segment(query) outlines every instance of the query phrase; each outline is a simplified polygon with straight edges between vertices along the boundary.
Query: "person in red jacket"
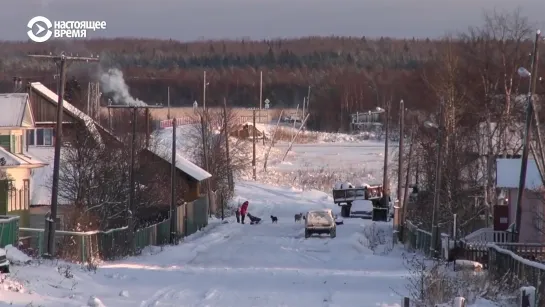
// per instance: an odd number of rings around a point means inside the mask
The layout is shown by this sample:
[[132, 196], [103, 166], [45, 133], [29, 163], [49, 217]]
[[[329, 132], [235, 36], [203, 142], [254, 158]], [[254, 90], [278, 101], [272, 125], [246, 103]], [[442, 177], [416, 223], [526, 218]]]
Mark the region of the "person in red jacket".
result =
[[247, 213], [249, 203], [250, 202], [246, 201], [242, 204], [240, 211], [241, 217], [241, 223], [244, 224], [245, 217]]

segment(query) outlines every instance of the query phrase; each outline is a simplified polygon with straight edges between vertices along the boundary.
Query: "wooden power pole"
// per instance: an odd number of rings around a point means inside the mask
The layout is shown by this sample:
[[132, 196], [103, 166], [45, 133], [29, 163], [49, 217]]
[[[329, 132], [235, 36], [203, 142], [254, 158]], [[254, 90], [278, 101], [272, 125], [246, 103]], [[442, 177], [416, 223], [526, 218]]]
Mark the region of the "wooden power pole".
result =
[[[228, 169], [228, 183], [229, 189], [232, 193], [234, 190], [234, 186], [232, 172], [230, 157], [229, 144], [229, 134], [228, 129], [227, 112], [226, 99], [224, 96], [223, 104], [224, 132], [225, 141], [226, 153], [226, 157]], [[223, 198], [222, 200], [222, 215], [223, 213]]]
[[[201, 128], [202, 136], [203, 154], [205, 170], [210, 173], [209, 167], [208, 146], [208, 139], [207, 141], [208, 133], [207, 119], [205, 120], [204, 116], [208, 116], [206, 110], [204, 110], [204, 115], [201, 116]], [[209, 178], [206, 183], [208, 203], [208, 211], [210, 215], [212, 213], [211, 202], [211, 179], [213, 178]]]
[[255, 181], [257, 180], [256, 171], [256, 127], [256, 111], [257, 110], [253, 109], [253, 124], [252, 131], [253, 155], [252, 161], [253, 175], [253, 180]]
[[176, 197], [175, 188], [176, 182], [175, 178], [176, 172], [176, 133], [177, 127], [176, 119], [172, 119], [172, 130], [173, 128], [172, 137], [171, 165], [171, 191], [170, 214], [170, 243], [173, 244], [177, 242], [176, 238], [177, 236], [177, 230]]
[[63, 51], [60, 56], [46, 55], [29, 55], [29, 57], [50, 60], [52, 60], [56, 63], [59, 70], [59, 84], [57, 112], [55, 134], [54, 160], [53, 171], [51, 201], [51, 213], [45, 227], [46, 232], [46, 251], [44, 255], [46, 258], [50, 258], [54, 257], [55, 251], [55, 235], [58, 204], [59, 176], [60, 160], [62, 141], [62, 122], [64, 106], [63, 107], [65, 89], [67, 64], [70, 62], [98, 62], [100, 58], [90, 57], [66, 56]]
[[[399, 120], [399, 146], [398, 169], [398, 186], [397, 197], [399, 204], [398, 204], [401, 209], [404, 205], [403, 200], [403, 183], [402, 185], [403, 177], [403, 170], [404, 162], [403, 164], [404, 144], [404, 113], [405, 109], [403, 100], [400, 101]], [[407, 189], [407, 187], [404, 188]]]

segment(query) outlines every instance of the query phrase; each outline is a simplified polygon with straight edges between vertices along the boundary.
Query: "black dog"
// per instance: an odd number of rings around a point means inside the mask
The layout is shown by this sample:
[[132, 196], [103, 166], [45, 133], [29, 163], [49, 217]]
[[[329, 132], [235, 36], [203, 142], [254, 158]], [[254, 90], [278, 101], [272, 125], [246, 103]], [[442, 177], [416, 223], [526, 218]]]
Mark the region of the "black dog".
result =
[[278, 218], [275, 216], [271, 215], [270, 217], [272, 221], [272, 223], [277, 223], [278, 222]]
[[247, 215], [251, 222], [249, 223], [252, 225], [259, 224], [261, 222], [261, 218], [257, 217], [254, 216], [249, 213]]

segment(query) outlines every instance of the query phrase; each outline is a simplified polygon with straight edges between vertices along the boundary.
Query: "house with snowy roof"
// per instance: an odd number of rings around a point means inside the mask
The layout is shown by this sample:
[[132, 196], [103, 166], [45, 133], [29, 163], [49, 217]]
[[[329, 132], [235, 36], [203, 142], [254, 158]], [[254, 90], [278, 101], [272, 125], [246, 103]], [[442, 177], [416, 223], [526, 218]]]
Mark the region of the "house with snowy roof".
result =
[[29, 211], [31, 203], [30, 196], [33, 172], [46, 166], [47, 162], [41, 160], [29, 153], [25, 145], [27, 133], [26, 132], [33, 129], [35, 124], [29, 101], [29, 95], [25, 93], [11, 93], [7, 94], [0, 94], [0, 136], [0, 215], [18, 215], [21, 217], [20, 224], [28, 223]]
[[[27, 143], [28, 151], [47, 162], [48, 166], [33, 173], [33, 182], [31, 186], [30, 203], [36, 213], [31, 222], [33, 228], [44, 228], [44, 216], [49, 210], [51, 195], [50, 181], [52, 176], [55, 138], [54, 128], [58, 103], [58, 95], [39, 82], [30, 83], [28, 90], [33, 114], [36, 122], [35, 128], [27, 131]], [[75, 134], [83, 126], [90, 130], [91, 134], [98, 141], [109, 146], [129, 146], [89, 116], [64, 99], [63, 104], [64, 113], [63, 118], [63, 142], [69, 144], [71, 140], [71, 135]], [[180, 186], [181, 191], [177, 191], [177, 195], [183, 195], [183, 201], [179, 201], [178, 205], [185, 203], [198, 203], [200, 207], [207, 204], [206, 196], [201, 190], [201, 183], [212, 176], [209, 173], [182, 157], [177, 155], [176, 168], [176, 181]], [[138, 157], [148, 162], [149, 172], [153, 172], [155, 176], [170, 178], [171, 161], [164, 155], [158, 153], [152, 148], [141, 150]], [[62, 229], [63, 219], [63, 212], [69, 213], [71, 202], [59, 196], [58, 200], [59, 208], [59, 219], [58, 224]], [[170, 195], [170, 186], [158, 187], [164, 190], [164, 195]], [[152, 211], [163, 211], [168, 210], [169, 204], [165, 202], [164, 206]]]
[[[520, 233], [520, 243], [545, 243], [545, 192], [543, 182], [535, 160], [530, 158], [528, 161], [525, 185], [525, 189], [522, 200], [522, 209]], [[499, 210], [504, 206], [507, 212], [503, 218], [505, 221], [497, 221], [507, 226], [512, 225], [516, 220], [517, 200], [521, 162], [521, 159], [506, 159], [502, 158], [496, 160], [496, 169], [497, 167], [496, 182], [497, 188], [505, 191], [500, 199], [501, 204], [495, 207], [495, 210]]]

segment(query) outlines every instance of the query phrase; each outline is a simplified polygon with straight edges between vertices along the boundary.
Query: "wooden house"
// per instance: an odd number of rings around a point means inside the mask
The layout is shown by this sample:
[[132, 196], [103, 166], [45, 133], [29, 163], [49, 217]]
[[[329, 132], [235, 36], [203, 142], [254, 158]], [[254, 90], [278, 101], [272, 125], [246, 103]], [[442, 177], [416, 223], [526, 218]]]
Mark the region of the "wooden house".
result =
[[[58, 103], [58, 96], [52, 91], [39, 82], [30, 83], [29, 90], [30, 104], [32, 108], [33, 115], [36, 120], [36, 125], [35, 129], [27, 131], [27, 144], [29, 152], [34, 153], [51, 165], [33, 174], [34, 183], [31, 187], [31, 207], [40, 208], [32, 222], [32, 227], [40, 228], [44, 227], [43, 206], [50, 206], [51, 196], [51, 191], [46, 181], [52, 176], [53, 168], [53, 159], [55, 139], [54, 128]], [[69, 143], [72, 136], [83, 126], [91, 130], [92, 135], [108, 146], [125, 146], [122, 141], [105, 128], [65, 100], [63, 104], [63, 142]], [[179, 157], [176, 166], [176, 181], [179, 187], [178, 195], [183, 195], [183, 202], [192, 202], [206, 197], [201, 193], [200, 186], [203, 181], [211, 177], [210, 174], [189, 161]], [[166, 159], [154, 150], [148, 149], [140, 152], [140, 159], [151, 162], [146, 164], [150, 171], [156, 176], [161, 176], [165, 178], [170, 178], [170, 160]], [[166, 184], [159, 187], [164, 195], [170, 195], [170, 185]], [[73, 205], [66, 201], [59, 197], [59, 205]], [[160, 212], [170, 205], [165, 203], [163, 208], [157, 208]], [[62, 214], [59, 218], [62, 226]]]
[[[525, 185], [525, 189], [522, 200], [522, 209], [520, 235], [520, 243], [545, 243], [545, 194], [542, 179], [536, 164], [535, 160], [529, 158], [528, 162]], [[511, 225], [516, 221], [517, 200], [521, 162], [521, 159], [497, 159], [497, 176], [496, 180], [497, 188], [505, 191], [504, 195], [499, 199], [500, 203], [496, 206], [495, 210], [499, 210], [499, 207], [507, 207], [505, 211], [507, 212], [503, 218], [506, 221], [500, 221], [507, 226]]]
[[27, 148], [24, 146], [26, 139], [26, 131], [32, 130], [34, 126], [34, 120], [29, 102], [29, 96], [25, 93], [0, 94], [0, 130], [0, 215], [20, 215], [20, 224], [28, 223], [28, 216], [30, 205], [30, 187], [32, 183], [31, 176], [32, 172], [45, 166], [46, 162], [40, 160], [28, 152]]

